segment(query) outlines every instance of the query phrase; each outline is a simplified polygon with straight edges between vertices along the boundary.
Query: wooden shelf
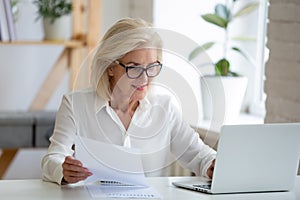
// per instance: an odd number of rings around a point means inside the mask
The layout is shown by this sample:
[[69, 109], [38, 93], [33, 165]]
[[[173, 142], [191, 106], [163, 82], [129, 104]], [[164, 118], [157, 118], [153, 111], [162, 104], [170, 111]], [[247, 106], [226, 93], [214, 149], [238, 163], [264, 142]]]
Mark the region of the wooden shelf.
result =
[[[82, 63], [91, 51], [95, 48], [98, 43], [98, 40], [101, 33], [101, 23], [102, 15], [101, 10], [102, 4], [102, 0], [72, 0], [72, 38], [77, 38], [69, 41], [49, 41], [45, 40], [41, 41], [18, 41], [0, 42], [0, 46], [35, 46], [33, 45], [42, 46], [49, 46], [53, 45], [60, 46], [64, 48], [61, 54], [58, 58], [41, 86], [41, 87], [31, 103], [29, 110], [43, 110], [46, 106], [56, 89], [63, 79], [66, 73], [70, 72], [70, 81], [69, 86], [71, 91], [76, 87], [80, 88], [89, 85], [89, 79], [90, 71], [89, 66], [80, 79], [77, 75], [80, 73]], [[89, 59], [87, 62], [91, 62]]]
[[85, 46], [85, 42], [80, 40], [71, 40], [67, 41], [23, 41], [5, 42], [0, 42], [0, 45], [14, 46], [18, 46], [35, 45], [61, 45], [65, 47], [66, 48], [78, 48], [83, 47]]

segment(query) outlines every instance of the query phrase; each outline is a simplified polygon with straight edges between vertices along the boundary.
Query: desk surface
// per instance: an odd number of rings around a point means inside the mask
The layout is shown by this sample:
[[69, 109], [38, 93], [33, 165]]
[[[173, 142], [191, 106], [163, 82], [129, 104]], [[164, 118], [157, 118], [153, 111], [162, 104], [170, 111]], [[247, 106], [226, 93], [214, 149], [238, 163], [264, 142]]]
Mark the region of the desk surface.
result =
[[[84, 185], [60, 186], [56, 184], [42, 181], [43, 180], [0, 180], [0, 195], [1, 199], [20, 200], [28, 199], [32, 200], [49, 199], [55, 200], [60, 199], [72, 199], [76, 200], [83, 199], [92, 199]], [[159, 177], [147, 178], [149, 184], [155, 188], [163, 197], [163, 199], [170, 200], [182, 199], [191, 200], [239, 200], [300, 200], [300, 176], [298, 176], [296, 180], [296, 184], [294, 188], [291, 192], [258, 193], [240, 194], [213, 195], [205, 194], [198, 192], [177, 188], [172, 185], [172, 181], [181, 181], [185, 180], [198, 179], [198, 177]]]

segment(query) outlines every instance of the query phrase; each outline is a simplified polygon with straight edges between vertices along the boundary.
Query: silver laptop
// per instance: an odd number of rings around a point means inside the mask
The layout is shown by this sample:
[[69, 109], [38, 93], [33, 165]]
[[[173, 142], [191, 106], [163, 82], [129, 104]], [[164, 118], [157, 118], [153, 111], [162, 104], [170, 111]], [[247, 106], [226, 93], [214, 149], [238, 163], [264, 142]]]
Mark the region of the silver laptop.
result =
[[292, 123], [288, 124], [270, 124], [248, 125], [225, 125], [221, 130], [213, 178], [211, 182], [206, 181], [186, 182], [173, 182], [173, 185], [184, 188], [213, 194], [224, 193], [258, 192], [283, 191], [287, 191], [292, 189], [294, 185], [300, 157], [300, 123]]

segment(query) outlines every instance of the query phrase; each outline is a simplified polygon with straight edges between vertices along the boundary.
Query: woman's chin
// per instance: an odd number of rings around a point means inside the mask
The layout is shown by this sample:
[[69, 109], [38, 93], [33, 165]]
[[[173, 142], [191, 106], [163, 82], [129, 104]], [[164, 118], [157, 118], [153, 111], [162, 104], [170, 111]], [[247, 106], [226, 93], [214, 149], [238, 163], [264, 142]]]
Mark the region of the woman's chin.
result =
[[132, 96], [132, 99], [139, 100], [140, 100], [144, 99], [145, 95], [146, 97], [147, 91], [148, 90], [135, 90], [135, 91]]

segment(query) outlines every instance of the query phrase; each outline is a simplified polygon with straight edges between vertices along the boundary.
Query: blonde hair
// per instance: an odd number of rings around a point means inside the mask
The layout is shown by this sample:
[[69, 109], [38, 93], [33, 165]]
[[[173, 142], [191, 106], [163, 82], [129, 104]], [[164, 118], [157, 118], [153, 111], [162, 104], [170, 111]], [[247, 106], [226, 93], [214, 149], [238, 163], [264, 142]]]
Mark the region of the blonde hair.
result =
[[158, 60], [161, 60], [162, 54], [161, 50], [162, 46], [162, 42], [160, 37], [153, 29], [151, 24], [141, 19], [123, 18], [115, 23], [106, 33], [103, 38], [97, 49], [93, 58], [91, 69], [91, 83], [96, 89], [99, 96], [106, 100], [109, 100], [111, 93], [109, 81], [109, 77], [107, 72], [107, 68], [116, 60], [121, 58], [126, 54], [136, 49], [143, 48], [153, 48], [157, 49]]

